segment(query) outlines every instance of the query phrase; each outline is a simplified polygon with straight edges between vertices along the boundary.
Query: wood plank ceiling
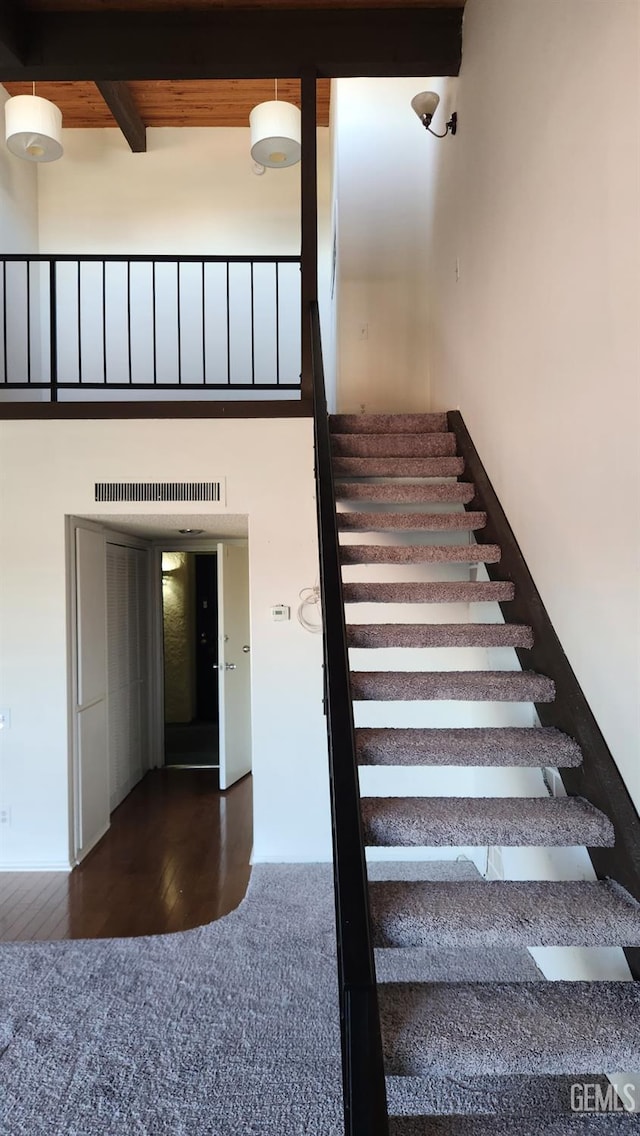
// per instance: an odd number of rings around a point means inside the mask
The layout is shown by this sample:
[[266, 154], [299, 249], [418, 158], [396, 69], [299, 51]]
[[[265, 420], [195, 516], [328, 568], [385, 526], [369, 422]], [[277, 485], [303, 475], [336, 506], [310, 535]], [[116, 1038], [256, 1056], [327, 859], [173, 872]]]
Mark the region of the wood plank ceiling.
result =
[[[135, 81], [127, 84], [140, 117], [146, 127], [248, 127], [250, 110], [257, 104], [274, 98], [274, 82], [270, 80], [212, 80], [168, 81]], [[36, 93], [54, 102], [62, 110], [64, 128], [95, 128], [116, 126], [114, 120], [95, 83], [85, 82], [37, 82]], [[318, 81], [317, 113], [319, 126], [328, 126], [330, 80]], [[278, 98], [300, 106], [300, 81], [296, 79], [278, 80]], [[32, 83], [6, 82], [5, 86], [10, 95], [31, 94], [33, 89]]]

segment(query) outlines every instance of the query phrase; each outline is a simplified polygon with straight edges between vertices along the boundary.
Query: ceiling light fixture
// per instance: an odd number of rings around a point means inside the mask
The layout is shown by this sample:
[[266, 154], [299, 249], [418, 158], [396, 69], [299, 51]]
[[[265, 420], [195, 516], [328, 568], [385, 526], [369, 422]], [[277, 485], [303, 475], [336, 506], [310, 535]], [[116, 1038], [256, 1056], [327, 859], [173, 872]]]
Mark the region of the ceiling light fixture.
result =
[[411, 102], [412, 107], [426, 129], [435, 137], [444, 138], [448, 134], [455, 135], [457, 131], [457, 113], [453, 112], [445, 127], [444, 133], [440, 134], [431, 129], [431, 121], [440, 101], [439, 95], [435, 92], [425, 91], [415, 95]]
[[249, 119], [251, 134], [251, 156], [255, 162], [262, 166], [270, 168], [282, 168], [294, 165], [301, 159], [301, 117], [299, 108], [290, 102], [278, 101], [277, 80], [275, 80], [275, 100], [256, 105], [250, 112]]
[[200, 535], [205, 531], [202, 529], [198, 529], [184, 528], [178, 530], [180, 534], [185, 535]]
[[10, 98], [5, 105], [5, 132], [6, 144], [10, 152], [20, 158], [34, 162], [52, 162], [63, 156], [63, 149], [61, 137], [62, 123], [62, 113], [54, 103], [35, 94], [35, 83], [32, 95], [20, 95]]

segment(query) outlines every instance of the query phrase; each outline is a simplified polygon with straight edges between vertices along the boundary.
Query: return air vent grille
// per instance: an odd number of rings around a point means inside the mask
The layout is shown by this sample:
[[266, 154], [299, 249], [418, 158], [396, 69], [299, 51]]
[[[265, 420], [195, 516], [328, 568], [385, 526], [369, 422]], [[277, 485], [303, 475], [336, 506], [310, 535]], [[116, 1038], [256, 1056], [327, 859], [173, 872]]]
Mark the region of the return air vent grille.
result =
[[222, 482], [168, 483], [159, 483], [95, 483], [95, 502], [221, 502]]

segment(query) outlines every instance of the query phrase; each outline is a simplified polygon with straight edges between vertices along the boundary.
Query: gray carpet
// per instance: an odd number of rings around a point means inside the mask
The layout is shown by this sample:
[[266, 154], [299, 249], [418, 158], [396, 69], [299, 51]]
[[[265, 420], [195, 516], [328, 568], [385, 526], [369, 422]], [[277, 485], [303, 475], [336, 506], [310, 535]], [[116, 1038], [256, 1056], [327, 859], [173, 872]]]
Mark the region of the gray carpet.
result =
[[[517, 1136], [525, 1119], [538, 1114], [551, 1118], [570, 1111], [573, 1077], [555, 1076], [542, 1077], [514, 1075], [498, 1077], [445, 1077], [439, 1078], [387, 1077], [387, 1090], [389, 1111], [403, 1117], [415, 1117], [436, 1116], [443, 1113], [453, 1113], [455, 1118], [469, 1114], [486, 1117], [496, 1113], [506, 1114], [512, 1124], [511, 1133]], [[590, 1075], [589, 1080], [599, 1085], [605, 1093], [609, 1085], [608, 1081], [596, 1075]], [[500, 1119], [494, 1116], [491, 1125], [500, 1125]], [[488, 1131], [492, 1133], [496, 1130], [491, 1127]], [[425, 1131], [417, 1127], [416, 1132]], [[391, 1131], [395, 1130], [393, 1121]]]
[[523, 625], [494, 623], [490, 624], [465, 623], [459, 624], [381, 624], [356, 624], [347, 626], [347, 645], [352, 648], [417, 647], [482, 647], [505, 646], [530, 648], [534, 642], [531, 628]]
[[640, 904], [620, 886], [611, 882], [573, 881], [569, 882], [464, 880], [460, 881], [417, 881], [371, 882], [370, 896], [374, 942], [377, 947], [428, 947], [571, 946], [640, 946]]
[[372, 433], [346, 434], [332, 433], [332, 451], [335, 455], [359, 457], [432, 457], [455, 456], [456, 450], [455, 436], [451, 433], [398, 433], [376, 434]]
[[334, 414], [329, 416], [331, 431], [337, 433], [410, 433], [444, 432], [448, 430], [447, 416], [445, 412], [436, 413], [404, 414]]
[[254, 867], [247, 900], [232, 914], [206, 927], [184, 933], [150, 938], [0, 945], [1, 989], [0, 1059], [2, 1136], [302, 1136], [337, 1136], [343, 1132], [331, 874], [328, 865], [281, 865]]
[[456, 530], [475, 530], [483, 528], [486, 523], [486, 514], [482, 512], [461, 511], [450, 513], [408, 513], [394, 512], [378, 513], [370, 512], [366, 513], [341, 511], [337, 513], [338, 529], [342, 531], [358, 530], [363, 531], [393, 531], [410, 530], [433, 531]]
[[582, 763], [581, 750], [575, 741], [559, 730], [549, 727], [484, 727], [420, 729], [414, 728], [363, 728], [356, 729], [356, 745], [359, 763], [379, 765], [435, 765], [576, 767]]
[[398, 546], [341, 544], [340, 549], [341, 562], [346, 565], [365, 563], [381, 563], [390, 564], [448, 562], [475, 563], [498, 563], [502, 554], [498, 545], [483, 544], [447, 545], [443, 546], [427, 545], [404, 545]]
[[575, 1074], [640, 1068], [640, 984], [631, 982], [557, 982], [402, 984], [380, 984], [379, 999], [387, 1072], [391, 1075], [429, 1076], [436, 1075]]
[[345, 603], [364, 602], [393, 603], [461, 603], [507, 601], [512, 600], [515, 594], [513, 583], [506, 581], [456, 581], [451, 582], [401, 583], [343, 583], [343, 597]]
[[464, 469], [463, 458], [452, 456], [412, 458], [392, 457], [364, 457], [334, 456], [332, 463], [334, 473], [339, 475], [372, 476], [390, 476], [447, 477], [460, 475]]
[[361, 804], [366, 845], [385, 847], [404, 846], [558, 846], [585, 845], [589, 847], [614, 846], [614, 829], [608, 818], [588, 802], [579, 797], [490, 798], [406, 797], [364, 797]]
[[404, 481], [396, 483], [338, 482], [335, 486], [336, 500], [364, 500], [394, 502], [422, 502], [469, 503], [475, 495], [475, 489], [472, 484], [459, 482], [445, 483], [413, 482]]
[[350, 677], [352, 696], [354, 700], [394, 701], [399, 700], [444, 700], [528, 702], [549, 703], [555, 699], [555, 685], [551, 679], [533, 672], [519, 671], [420, 671], [416, 672], [352, 671]]

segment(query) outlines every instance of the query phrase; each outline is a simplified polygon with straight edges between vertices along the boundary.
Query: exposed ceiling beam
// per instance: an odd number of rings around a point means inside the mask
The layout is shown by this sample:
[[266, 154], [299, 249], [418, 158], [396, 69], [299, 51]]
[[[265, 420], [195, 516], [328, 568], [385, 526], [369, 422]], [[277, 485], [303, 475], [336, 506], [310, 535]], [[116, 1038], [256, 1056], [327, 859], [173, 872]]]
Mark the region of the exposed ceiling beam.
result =
[[461, 60], [462, 8], [415, 7], [378, 9], [207, 9], [200, 11], [100, 11], [34, 12], [24, 64], [2, 66], [0, 80], [122, 80], [295, 77], [310, 72], [329, 77], [425, 75], [457, 75]]
[[24, 14], [18, 0], [5, 0], [0, 6], [0, 68], [19, 66], [23, 65], [26, 55], [26, 48], [27, 38]]
[[126, 83], [122, 81], [102, 80], [95, 82], [97, 87], [129, 145], [133, 153], [146, 152], [147, 145], [146, 138], [146, 127], [140, 116], [130, 91]]

